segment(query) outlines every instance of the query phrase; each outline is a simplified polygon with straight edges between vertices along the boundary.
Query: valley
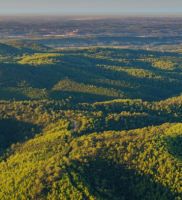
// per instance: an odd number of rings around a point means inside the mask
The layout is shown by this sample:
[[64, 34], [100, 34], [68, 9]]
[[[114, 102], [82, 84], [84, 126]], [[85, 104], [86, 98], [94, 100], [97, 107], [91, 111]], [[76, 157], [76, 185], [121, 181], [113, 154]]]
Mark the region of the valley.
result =
[[[15, 199], [62, 200], [152, 200], [182, 200], [182, 62], [180, 26], [180, 19], [170, 19], [167, 26], [164, 19], [159, 22], [163, 25], [157, 34], [153, 26], [158, 27], [159, 23], [153, 21], [146, 29], [144, 37], [140, 37], [147, 19], [143, 20], [143, 26], [140, 20], [136, 19], [137, 29], [131, 25], [136, 21], [132, 18], [126, 36], [116, 36], [117, 30], [121, 33], [123, 29], [119, 29], [119, 20], [110, 19], [110, 24], [106, 27], [106, 19], [94, 22], [90, 20], [83, 30], [84, 34], [91, 29], [89, 24], [98, 28], [102, 22], [103, 26], [97, 30], [92, 29], [93, 35], [81, 37], [57, 38], [33, 38], [26, 36], [27, 29], [39, 26], [43, 29], [43, 22], [32, 25], [32, 21], [24, 32], [24, 38], [10, 40], [3, 37], [0, 46], [0, 199], [5, 200]], [[71, 31], [74, 23], [70, 21], [67, 25], [67, 30]], [[78, 20], [76, 24], [81, 27], [87, 22]], [[59, 26], [57, 21], [55, 24], [48, 23], [48, 28]], [[111, 33], [114, 29], [109, 29], [108, 34], [112, 34], [105, 36], [108, 27], [115, 27], [115, 32]], [[180, 29], [172, 30], [171, 26], [176, 25]], [[128, 43], [127, 48], [120, 48], [122, 42], [124, 46]], [[105, 47], [99, 47], [100, 43], [101, 39]], [[153, 27], [153, 32], [149, 36], [150, 27]], [[167, 34], [160, 35], [164, 30], [168, 30]], [[118, 44], [112, 43], [111, 38], [114, 42], [117, 38]], [[10, 31], [7, 22], [4, 26]], [[67, 22], [60, 22], [60, 27]], [[98, 36], [94, 35], [99, 29]], [[135, 29], [139, 31], [137, 37]], [[122, 23], [127, 22], [123, 19]]]

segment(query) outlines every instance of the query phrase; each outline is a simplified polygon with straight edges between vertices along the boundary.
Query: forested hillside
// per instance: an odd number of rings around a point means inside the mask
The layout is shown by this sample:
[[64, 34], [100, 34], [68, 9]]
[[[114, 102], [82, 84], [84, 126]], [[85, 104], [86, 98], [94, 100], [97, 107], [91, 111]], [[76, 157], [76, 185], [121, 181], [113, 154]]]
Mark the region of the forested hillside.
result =
[[[78, 102], [91, 102], [109, 100], [118, 98], [127, 99], [141, 99], [149, 101], [160, 100], [168, 98], [181, 93], [182, 79], [182, 73], [181, 54], [170, 52], [159, 52], [140, 50], [114, 49], [104, 48], [96, 48], [76, 50], [64, 50], [60, 51], [48, 50], [48, 52], [40, 45], [38, 54], [34, 48], [37, 45], [30, 45], [29, 48], [21, 47], [21, 45], [14, 47], [7, 45], [1, 58], [0, 72], [1, 76], [0, 85], [0, 89], [3, 94], [2, 99], [10, 100], [14, 98], [17, 100], [44, 99], [59, 100], [71, 97]], [[6, 48], [10, 48], [12, 55], [6, 52]], [[17, 49], [15, 55], [13, 49]]]
[[0, 199], [4, 200], [15, 199], [43, 199], [55, 200], [60, 199], [87, 200], [129, 200], [133, 199], [140, 200], [150, 200], [182, 199], [182, 93], [182, 57], [180, 53], [174, 52], [161, 52], [138, 50], [103, 48], [99, 48], [60, 50], [52, 50], [36, 43], [14, 42], [1, 45], [0, 70]]

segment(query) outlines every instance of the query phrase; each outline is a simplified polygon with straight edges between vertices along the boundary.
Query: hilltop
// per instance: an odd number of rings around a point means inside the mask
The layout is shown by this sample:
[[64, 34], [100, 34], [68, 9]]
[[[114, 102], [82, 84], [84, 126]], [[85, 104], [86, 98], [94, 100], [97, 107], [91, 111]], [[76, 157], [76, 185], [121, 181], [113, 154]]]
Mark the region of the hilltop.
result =
[[127, 200], [134, 199], [138, 200], [157, 199], [181, 199], [182, 195], [181, 183], [182, 153], [181, 155], [182, 117], [182, 55], [177, 52], [161, 52], [142, 50], [103, 48], [73, 49], [55, 50], [30, 42], [12, 42], [5, 44], [0, 44], [1, 51], [0, 64], [0, 192], [0, 199], [51, 199], [94, 200], [116, 199]]

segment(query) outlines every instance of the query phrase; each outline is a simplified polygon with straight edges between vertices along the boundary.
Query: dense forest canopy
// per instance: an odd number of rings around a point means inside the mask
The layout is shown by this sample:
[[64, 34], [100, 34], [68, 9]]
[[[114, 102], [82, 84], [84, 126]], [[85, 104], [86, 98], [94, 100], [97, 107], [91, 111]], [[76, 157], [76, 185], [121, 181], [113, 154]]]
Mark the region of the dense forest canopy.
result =
[[[153, 46], [153, 50], [120, 48], [98, 47], [86, 48], [54, 49], [29, 39], [18, 40], [7, 40], [0, 43], [0, 199], [4, 200], [15, 199], [66, 200], [70, 199], [75, 200], [129, 200], [133, 199], [140, 200], [167, 200], [182, 200], [182, 71], [182, 56], [179, 44], [164, 46], [157, 47]], [[178, 18], [171, 19], [167, 21], [169, 26], [176, 26], [181, 23]], [[63, 43], [70, 40], [70, 44], [76, 44], [76, 38], [59, 38]], [[146, 44], [151, 44], [159, 35], [150, 39], [145, 38]], [[181, 39], [176, 29], [170, 35], [178, 34], [172, 38]], [[26, 20], [17, 23], [23, 27]], [[86, 37], [85, 41], [90, 39], [92, 45], [93, 37]], [[104, 18], [95, 24], [105, 23]], [[171, 41], [167, 36], [160, 40]], [[158, 20], [165, 27], [164, 19]], [[86, 22], [77, 20], [80, 26]], [[113, 18], [108, 26], [113, 27]], [[85, 27], [84, 32], [89, 31], [89, 26]], [[64, 20], [60, 22], [60, 28], [65, 22]], [[106, 30], [106, 26], [102, 25], [102, 31]], [[143, 27], [148, 20], [144, 18]], [[155, 20], [151, 24], [157, 27]], [[48, 23], [45, 19], [40, 22], [44, 23]], [[70, 27], [76, 22], [70, 22]], [[83, 39], [79, 38], [80, 45]], [[130, 22], [134, 24], [133, 17]], [[41, 40], [46, 42], [45, 37]], [[34, 27], [29, 23], [30, 28]], [[146, 28], [146, 32], [151, 29]]]
[[44, 99], [55, 100], [68, 99], [73, 102], [91, 102], [115, 99], [117, 98], [128, 99], [140, 99], [150, 101], [162, 100], [176, 95], [180, 95], [182, 84], [182, 66], [181, 62], [182, 58], [180, 53], [174, 52], [158, 52], [143, 50], [134, 50], [106, 48], [75, 49], [69, 50], [53, 50], [34, 43], [16, 42], [6, 44], [2, 44], [0, 49], [1, 53], [0, 62], [1, 60], [0, 70], [1, 74], [0, 89], [3, 94], [0, 98], [3, 100], [8, 100], [12, 99], [19, 100]]

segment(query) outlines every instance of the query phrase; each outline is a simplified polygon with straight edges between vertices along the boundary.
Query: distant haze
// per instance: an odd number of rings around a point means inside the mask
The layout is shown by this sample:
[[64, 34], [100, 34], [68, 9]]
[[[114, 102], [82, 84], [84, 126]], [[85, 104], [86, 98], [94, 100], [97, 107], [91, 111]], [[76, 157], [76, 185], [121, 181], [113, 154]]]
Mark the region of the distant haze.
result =
[[152, 18], [155, 19], [161, 20], [165, 18], [168, 19], [172, 20], [173, 18], [176, 19], [181, 22], [182, 18], [182, 13], [180, 14], [171, 13], [167, 14], [121, 14], [1, 14], [0, 12], [0, 22], [7, 21], [32, 22], [44, 21], [55, 22], [78, 20], [118, 20], [116, 19], [121, 20], [119, 19], [125, 20], [130, 19], [140, 21], [144, 18], [152, 20]]
[[102, 13], [100, 14], [106, 13], [110, 14], [119, 13], [123, 14], [130, 13], [142, 13], [146, 14], [151, 13], [182, 13], [182, 0], [111, 0], [54, 0], [7, 0], [5, 1], [1, 0], [0, 5], [0, 14], [91, 14]]

